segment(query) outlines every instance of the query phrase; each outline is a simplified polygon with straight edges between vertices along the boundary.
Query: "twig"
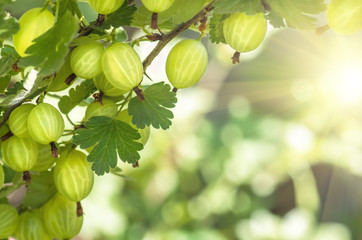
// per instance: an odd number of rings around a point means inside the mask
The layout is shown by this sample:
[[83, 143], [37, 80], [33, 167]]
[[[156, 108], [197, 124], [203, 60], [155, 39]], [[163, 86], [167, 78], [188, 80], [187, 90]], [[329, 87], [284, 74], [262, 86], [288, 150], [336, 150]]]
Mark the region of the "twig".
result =
[[213, 0], [192, 18], [186, 22], [180, 24], [174, 29], [170, 32], [165, 35], [162, 40], [160, 40], [156, 46], [146, 58], [143, 62], [143, 66], [144, 70], [145, 71], [155, 58], [168, 43], [177, 36], [181, 33], [186, 30], [192, 25], [198, 22], [204, 18], [210, 11], [214, 9], [213, 3], [217, 0]]

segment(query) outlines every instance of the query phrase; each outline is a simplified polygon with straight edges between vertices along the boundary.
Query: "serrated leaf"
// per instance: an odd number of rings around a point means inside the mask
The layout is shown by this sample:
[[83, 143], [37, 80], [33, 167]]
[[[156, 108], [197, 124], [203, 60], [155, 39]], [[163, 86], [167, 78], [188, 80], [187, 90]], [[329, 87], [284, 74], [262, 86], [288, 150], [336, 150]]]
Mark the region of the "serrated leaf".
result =
[[2, 58], [9, 56], [9, 55], [13, 55], [16, 59], [20, 58], [20, 57], [13, 46], [8, 45], [4, 45], [2, 49], [1, 50], [1, 57], [4, 57]]
[[71, 12], [72, 14], [73, 15], [82, 16], [81, 12], [79, 8], [76, 0], [60, 0], [59, 3], [59, 10], [58, 17], [60, 17], [64, 15], [67, 11], [67, 10]]
[[8, 72], [12, 71], [11, 67], [15, 62], [16, 64], [17, 59], [16, 57], [12, 55], [9, 55], [0, 59], [0, 77], [2, 77], [8, 73]]
[[77, 18], [68, 11], [55, 23], [55, 24], [52, 28], [42, 35], [34, 40], [35, 44], [31, 45], [25, 52], [31, 56], [28, 56], [20, 59], [19, 66], [25, 67], [30, 66], [41, 66], [41, 70], [40, 74], [47, 75], [53, 74], [55, 72], [63, 65], [65, 58], [69, 51], [68, 47], [70, 43], [73, 39], [77, 33], [79, 27]]
[[17, 81], [19, 82], [15, 82], [12, 86], [12, 87], [7, 89], [6, 94], [7, 96], [11, 95], [15, 95], [16, 94], [20, 91], [22, 90], [26, 90], [23, 86], [23, 81]]
[[68, 96], [64, 96], [59, 99], [58, 105], [59, 109], [62, 113], [67, 114], [76, 106], [82, 102], [85, 99], [92, 93], [96, 90], [93, 80], [89, 79], [83, 82], [79, 85], [74, 88], [70, 89], [69, 92]]
[[223, 32], [223, 26], [224, 20], [230, 15], [219, 15], [215, 14], [210, 20], [209, 28], [210, 40], [210, 41], [214, 43], [218, 43], [223, 42], [221, 43], [226, 43]]
[[[162, 12], [158, 14], [158, 24], [161, 29], [172, 29], [177, 25], [190, 19], [200, 11], [205, 4], [206, 0], [176, 0], [172, 6], [166, 11]], [[132, 23], [133, 26], [144, 27], [142, 26], [150, 25], [151, 21], [152, 12], [147, 9], [143, 6], [140, 6], [134, 16]]]
[[323, 0], [306, 0], [302, 1], [298, 0], [268, 0], [268, 4], [269, 4], [271, 8], [271, 12], [267, 16], [271, 24], [275, 27], [284, 27], [286, 24], [288, 27], [295, 28], [304, 30], [309, 29], [314, 29], [317, 18], [311, 15], [325, 11], [326, 5]]
[[4, 40], [10, 37], [14, 34], [19, 30], [19, 25], [17, 21], [14, 17], [10, 16], [10, 14], [4, 11], [4, 6], [7, 4], [13, 2], [10, 0], [3, 0], [1, 1], [0, 2], [0, 41]]
[[132, 98], [129, 103], [128, 108], [129, 114], [133, 116], [131, 122], [141, 129], [151, 125], [156, 128], [160, 127], [165, 130], [170, 127], [172, 123], [170, 119], [174, 118], [173, 117], [173, 112], [167, 109], [175, 107], [175, 103], [177, 102], [176, 94], [172, 91], [170, 85], [166, 84], [163, 82], [159, 82], [148, 87], [144, 92], [144, 98], [145, 100], [141, 102], [137, 97]]
[[214, 7], [215, 5], [215, 11], [214, 9], [215, 14], [231, 14], [237, 12], [244, 12], [249, 15], [251, 15], [255, 14], [264, 10], [262, 6], [261, 1], [251, 0], [219, 0], [215, 2]]
[[117, 164], [117, 154], [122, 161], [130, 163], [134, 163], [141, 158], [138, 152], [143, 149], [143, 145], [135, 140], [141, 137], [137, 130], [136, 130], [126, 123], [122, 121], [103, 116], [97, 116], [91, 118], [86, 122], [84, 124], [86, 128], [76, 130], [76, 134], [73, 138], [73, 143], [80, 145], [80, 147], [84, 149], [96, 145], [87, 157], [88, 162], [93, 162], [92, 167], [93, 171], [98, 175], [102, 175], [106, 172], [108, 173], [111, 168], [115, 168]]
[[0, 39], [6, 39], [10, 37], [14, 34], [19, 30], [19, 25], [16, 19], [4, 12], [1, 12], [0, 15]]
[[38, 95], [43, 91], [46, 89], [40, 87], [42, 82], [43, 82], [44, 76], [40, 75], [39, 75], [37, 71], [33, 69], [30, 72], [25, 78], [25, 79], [22, 84], [23, 89], [16, 91], [16, 94], [10, 95], [2, 99], [0, 99], [0, 107], [7, 109], [28, 99], [31, 99]]
[[26, 195], [23, 201], [23, 206], [25, 207], [29, 207], [33, 209], [35, 209], [39, 208], [47, 202], [57, 191], [57, 190], [54, 183], [53, 176], [53, 172], [48, 172], [44, 171], [46, 172], [40, 172], [40, 174], [38, 175], [32, 174], [31, 184], [30, 184]]
[[69, 45], [72, 46], [72, 47], [81, 45], [93, 42], [98, 40], [103, 39], [103, 37], [98, 35], [99, 34], [88, 34], [90, 35], [80, 37], [73, 40], [71, 44]]
[[135, 5], [128, 6], [128, 1], [125, 1], [121, 7], [119, 9], [112, 13], [107, 15], [107, 17], [105, 21], [99, 26], [97, 26], [95, 21], [90, 23], [90, 27], [94, 29], [102, 31], [108, 29], [112, 27], [117, 28], [126, 25], [130, 25], [132, 21], [132, 17], [133, 15], [137, 10], [137, 9]]

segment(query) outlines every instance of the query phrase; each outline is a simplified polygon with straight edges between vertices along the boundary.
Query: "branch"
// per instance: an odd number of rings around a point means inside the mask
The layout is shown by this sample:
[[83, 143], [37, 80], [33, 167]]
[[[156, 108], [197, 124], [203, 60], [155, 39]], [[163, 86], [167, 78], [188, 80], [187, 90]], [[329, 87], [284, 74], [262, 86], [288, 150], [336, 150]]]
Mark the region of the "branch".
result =
[[143, 66], [144, 70], [145, 71], [155, 58], [168, 43], [177, 36], [184, 31], [188, 29], [191, 25], [195, 24], [207, 16], [207, 15], [210, 11], [214, 9], [213, 3], [217, 0], [213, 0], [192, 18], [186, 22], [180, 24], [170, 32], [163, 37], [156, 46], [146, 58], [143, 62]]

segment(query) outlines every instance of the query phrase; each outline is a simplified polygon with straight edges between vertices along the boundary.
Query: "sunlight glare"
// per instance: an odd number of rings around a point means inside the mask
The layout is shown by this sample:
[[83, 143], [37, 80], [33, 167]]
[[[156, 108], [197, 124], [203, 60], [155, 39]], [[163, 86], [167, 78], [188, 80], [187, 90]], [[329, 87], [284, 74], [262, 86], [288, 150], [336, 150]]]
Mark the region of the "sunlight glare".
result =
[[324, 74], [321, 79], [320, 87], [325, 96], [330, 99], [334, 99], [332, 101], [340, 105], [344, 106], [348, 106], [356, 104], [361, 103], [362, 99], [362, 70], [361, 65], [354, 63], [351, 62], [343, 64], [339, 63], [328, 66], [329, 71]]

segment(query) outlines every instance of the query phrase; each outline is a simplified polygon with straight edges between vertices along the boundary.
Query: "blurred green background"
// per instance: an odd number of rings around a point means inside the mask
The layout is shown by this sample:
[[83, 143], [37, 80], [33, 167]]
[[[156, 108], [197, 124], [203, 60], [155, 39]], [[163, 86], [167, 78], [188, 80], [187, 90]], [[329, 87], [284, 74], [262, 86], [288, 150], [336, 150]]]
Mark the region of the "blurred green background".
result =
[[[241, 56], [241, 64], [231, 65], [232, 49], [224, 45], [215, 45], [204, 39], [209, 52], [209, 66], [203, 78], [196, 87], [178, 91], [178, 102], [174, 111], [175, 117], [171, 129], [165, 131], [152, 129], [150, 139], [141, 154], [140, 168], [134, 168], [120, 162], [119, 167], [123, 170], [124, 178], [110, 174], [96, 178], [94, 189], [89, 197], [83, 201], [85, 216], [84, 226], [78, 239], [143, 240], [351, 240], [362, 239], [362, 191], [360, 185], [362, 178], [362, 33], [342, 37], [330, 30], [318, 36], [312, 31], [270, 29], [264, 44], [255, 51]], [[147, 71], [154, 81], [167, 81], [164, 66], [169, 49], [182, 38], [188, 37], [197, 38], [197, 33], [187, 32], [164, 49]], [[142, 59], [153, 49], [154, 43], [143, 43], [137, 49]], [[19, 14], [28, 7], [23, 1], [18, 1], [20, 5], [11, 11]], [[141, 33], [131, 31], [130, 39]], [[95, 17], [93, 13], [88, 12], [89, 18]], [[29, 5], [38, 1], [25, 1]]]
[[[362, 169], [362, 57], [361, 34], [341, 36], [329, 30], [319, 37], [313, 32], [303, 32], [289, 29], [279, 30], [271, 29], [268, 37], [258, 51], [242, 55], [242, 62], [234, 67], [230, 63], [233, 51], [225, 45], [214, 45], [205, 40], [210, 56], [208, 71], [196, 87], [179, 91], [174, 121], [171, 129], [164, 131], [152, 129], [150, 140], [141, 154], [140, 167], [135, 169], [122, 163], [119, 165], [127, 179], [109, 175], [97, 178], [93, 192], [84, 202], [86, 217], [81, 239], [174, 240], [222, 240], [226, 239], [255, 240], [337, 240], [362, 239], [362, 192], [360, 188]], [[169, 49], [165, 49], [149, 69], [148, 73], [155, 81], [167, 81], [164, 71], [164, 63]], [[141, 56], [145, 57], [153, 45], [144, 44], [138, 49]], [[186, 33], [181, 37], [196, 37], [191, 33]]]

